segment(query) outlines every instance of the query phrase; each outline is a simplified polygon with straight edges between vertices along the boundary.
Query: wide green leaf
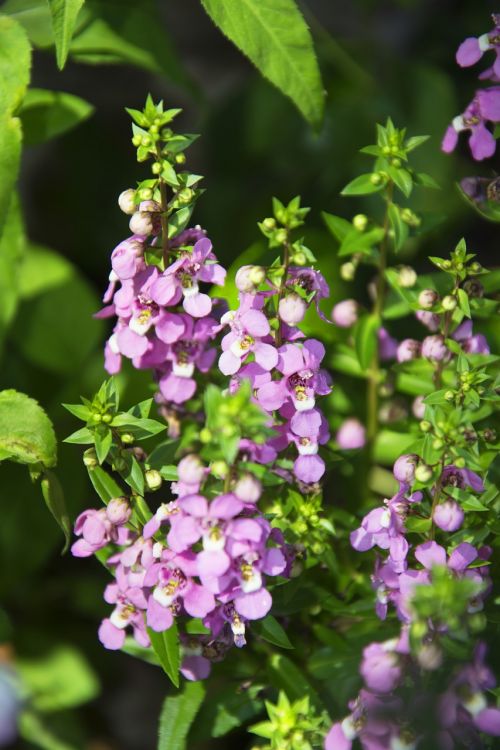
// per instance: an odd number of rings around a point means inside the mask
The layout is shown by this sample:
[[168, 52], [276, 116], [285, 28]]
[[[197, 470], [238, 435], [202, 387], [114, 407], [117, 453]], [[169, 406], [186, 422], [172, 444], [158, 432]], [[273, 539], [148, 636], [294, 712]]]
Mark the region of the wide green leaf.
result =
[[2, 236], [4, 227], [6, 222], [12, 199], [12, 195], [18, 174], [21, 151], [21, 143], [22, 137], [20, 120], [16, 117], [12, 117], [5, 111], [0, 114], [0, 237]]
[[27, 464], [41, 464], [46, 467], [53, 467], [56, 462], [57, 453], [56, 446], [56, 438], [52, 424], [48, 416], [35, 400], [22, 393], [12, 390], [5, 390], [0, 392], [0, 449], [4, 458], [8, 457], [17, 462]]
[[306, 119], [316, 127], [321, 123], [324, 109], [324, 90], [311, 36], [304, 19], [294, 0], [215, 0], [201, 0], [203, 7], [214, 22], [231, 41], [251, 60], [261, 73], [291, 99]]
[[11, 18], [3, 15], [0, 18], [0, 112], [13, 113], [20, 105], [29, 82], [31, 59], [30, 45], [25, 31], [20, 24]]
[[94, 107], [83, 99], [68, 93], [31, 88], [27, 93], [19, 113], [23, 128], [24, 140], [29, 145], [40, 143], [62, 134], [71, 129], [92, 115]]
[[187, 735], [205, 696], [205, 688], [202, 682], [186, 682], [183, 691], [178, 695], [167, 698], [164, 703], [160, 717], [159, 730], [158, 750], [186, 750]]
[[167, 630], [159, 633], [148, 627], [148, 633], [153, 648], [158, 657], [162, 667], [165, 672], [175, 686], [179, 687], [180, 649], [178, 632], [176, 622]]
[[93, 486], [102, 501], [106, 504], [112, 499], [123, 495], [123, 491], [119, 485], [115, 481], [101, 466], [96, 466], [89, 469], [88, 473]]
[[293, 649], [294, 647], [290, 641], [283, 627], [272, 615], [269, 615], [263, 619], [261, 623], [257, 623], [257, 632], [262, 638], [276, 646], [286, 649]]
[[20, 288], [20, 264], [25, 244], [24, 230], [19, 209], [17, 195], [13, 192], [0, 241], [0, 350], [3, 344], [5, 333], [16, 312]]
[[56, 54], [57, 64], [60, 70], [64, 68], [67, 58], [71, 41], [75, 28], [78, 15], [83, 5], [84, 0], [48, 0], [49, 7], [51, 12], [53, 29], [56, 48]]
[[68, 548], [71, 536], [71, 521], [67, 510], [62, 487], [56, 475], [52, 472], [46, 471], [41, 481], [42, 494], [49, 510], [60, 527], [65, 537], [65, 545], [63, 549], [63, 554]]

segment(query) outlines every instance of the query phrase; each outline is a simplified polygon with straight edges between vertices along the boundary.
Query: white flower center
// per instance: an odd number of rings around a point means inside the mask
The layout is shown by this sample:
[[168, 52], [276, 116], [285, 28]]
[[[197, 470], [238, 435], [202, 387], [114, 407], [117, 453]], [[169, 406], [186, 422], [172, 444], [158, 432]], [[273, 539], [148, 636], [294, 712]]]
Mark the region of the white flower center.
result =
[[172, 367], [173, 374], [179, 377], [184, 378], [191, 378], [193, 374], [195, 367], [194, 362], [182, 362], [174, 361]]

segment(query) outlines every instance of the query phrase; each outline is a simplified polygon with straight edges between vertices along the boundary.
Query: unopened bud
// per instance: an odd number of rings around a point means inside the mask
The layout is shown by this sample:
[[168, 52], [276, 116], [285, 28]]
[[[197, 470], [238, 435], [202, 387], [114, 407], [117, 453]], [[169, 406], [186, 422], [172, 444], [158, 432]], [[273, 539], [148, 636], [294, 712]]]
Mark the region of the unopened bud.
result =
[[398, 272], [398, 280], [400, 285], [405, 288], [410, 288], [414, 286], [417, 280], [417, 275], [415, 270], [411, 266], [405, 265], [399, 267]]
[[83, 462], [85, 466], [90, 467], [94, 467], [98, 465], [98, 461], [95, 449], [94, 448], [90, 448], [84, 451], [83, 458]]
[[495, 442], [497, 438], [497, 435], [495, 430], [491, 428], [488, 428], [483, 431], [482, 435], [483, 439], [487, 442]]
[[180, 153], [175, 156], [175, 160], [176, 164], [181, 165], [183, 165], [186, 161], [186, 156], [184, 153]]
[[451, 390], [447, 390], [444, 394], [444, 398], [445, 400], [450, 401], [454, 400], [455, 396], [455, 393]]
[[431, 468], [427, 464], [421, 463], [416, 467], [415, 472], [415, 479], [419, 482], [423, 483], [427, 483], [431, 479], [433, 474]]
[[192, 200], [194, 196], [194, 191], [189, 188], [183, 188], [177, 195], [177, 200], [179, 204], [184, 205], [188, 205]]
[[129, 433], [124, 433], [120, 435], [120, 439], [122, 443], [126, 445], [130, 445], [134, 443], [135, 438], [134, 438], [133, 434]]
[[428, 432], [432, 429], [432, 425], [430, 421], [426, 420], [422, 420], [419, 425], [420, 429], [424, 432]]
[[345, 262], [340, 267], [340, 275], [343, 280], [348, 281], [352, 281], [355, 277], [356, 267], [354, 263], [350, 262]]
[[264, 228], [269, 231], [272, 231], [276, 226], [276, 221], [273, 217], [269, 217], [264, 219], [262, 223]]
[[358, 318], [358, 303], [353, 299], [346, 299], [336, 304], [332, 310], [332, 321], [338, 326], [344, 328], [348, 328], [354, 325]]
[[433, 643], [423, 644], [417, 653], [417, 659], [420, 666], [424, 669], [430, 671], [437, 669], [440, 667], [443, 661], [443, 655], [442, 651], [437, 644]]
[[480, 263], [479, 263], [475, 261], [468, 266], [468, 273], [474, 275], [479, 274], [481, 273], [483, 269]]
[[275, 239], [278, 244], [284, 244], [287, 240], [288, 235], [286, 230], [284, 229], [280, 229], [276, 231], [275, 235]]
[[151, 167], [152, 173], [156, 175], [158, 175], [160, 174], [162, 170], [162, 166], [161, 163], [157, 162], [154, 162]]
[[454, 310], [457, 306], [457, 302], [456, 298], [452, 295], [446, 295], [442, 300], [442, 305], [444, 310], [449, 311], [450, 311]]
[[254, 292], [256, 287], [260, 285], [265, 279], [265, 270], [262, 266], [250, 265], [245, 265], [238, 270], [235, 277], [235, 283], [238, 290], [242, 292]]
[[123, 525], [129, 521], [132, 511], [130, 505], [126, 497], [119, 497], [111, 499], [106, 508], [106, 514], [110, 522], [115, 525]]
[[218, 478], [223, 479], [227, 476], [229, 469], [228, 464], [223, 460], [217, 460], [212, 462], [210, 466], [212, 474]]
[[207, 428], [202, 428], [202, 429], [199, 434], [200, 441], [205, 444], [209, 443], [212, 439], [212, 435], [211, 431]]
[[256, 503], [260, 498], [262, 491], [262, 486], [260, 481], [251, 473], [244, 473], [238, 480], [234, 488], [234, 493], [241, 501], [245, 502]]
[[146, 236], [152, 233], [153, 229], [153, 222], [151, 214], [149, 212], [139, 211], [133, 214], [129, 223], [129, 227], [132, 233], [141, 236]]
[[131, 189], [127, 189], [121, 193], [118, 199], [118, 203], [121, 210], [126, 214], [132, 215], [136, 211], [135, 200], [135, 190]]
[[371, 184], [375, 185], [379, 185], [382, 181], [382, 176], [378, 173], [376, 172], [371, 174], [370, 179]]
[[150, 469], [145, 472], [145, 481], [147, 486], [149, 490], [154, 491], [158, 490], [161, 486], [163, 481], [161, 475], [159, 471], [152, 469]]
[[418, 299], [419, 306], [425, 309], [429, 309], [433, 307], [438, 301], [439, 297], [438, 293], [434, 290], [430, 289], [425, 289], [420, 292]]
[[281, 299], [278, 306], [278, 315], [282, 321], [289, 325], [295, 325], [303, 320], [304, 317], [307, 310], [307, 305], [304, 299], [302, 299], [297, 293], [291, 293]]
[[358, 214], [353, 217], [352, 222], [354, 228], [360, 232], [364, 232], [367, 226], [368, 222], [368, 217], [363, 214]]

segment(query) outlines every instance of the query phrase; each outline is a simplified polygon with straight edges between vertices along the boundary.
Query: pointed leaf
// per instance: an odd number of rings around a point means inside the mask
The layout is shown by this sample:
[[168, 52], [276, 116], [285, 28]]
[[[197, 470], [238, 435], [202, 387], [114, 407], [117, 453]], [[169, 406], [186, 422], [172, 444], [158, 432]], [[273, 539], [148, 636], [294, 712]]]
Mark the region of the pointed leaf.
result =
[[48, 0], [51, 16], [56, 48], [56, 55], [58, 68], [62, 70], [65, 66], [78, 15], [83, 5], [84, 0]]
[[205, 688], [202, 682], [186, 682], [182, 693], [167, 698], [164, 703], [160, 717], [159, 730], [158, 750], [187, 750], [186, 742], [189, 730], [200, 708], [205, 696]]
[[88, 469], [88, 474], [93, 486], [99, 496], [104, 503], [108, 504], [111, 499], [123, 496], [123, 490], [107, 472], [101, 466], [96, 466]]
[[65, 543], [62, 553], [66, 552], [69, 545], [71, 534], [71, 524], [65, 501], [62, 487], [56, 475], [50, 471], [46, 471], [41, 481], [41, 485], [42, 493], [48, 508], [63, 532], [65, 539]]
[[213, 21], [232, 42], [251, 60], [261, 73], [291, 99], [306, 119], [316, 127], [321, 123], [324, 109], [324, 90], [311, 36], [303, 17], [294, 0], [275, 0], [264, 2], [260, 0], [201, 0], [204, 8]]
[[159, 658], [162, 668], [175, 686], [179, 688], [180, 651], [178, 634], [176, 622], [166, 631], [159, 633], [148, 627], [148, 634], [150, 638], [152, 647]]

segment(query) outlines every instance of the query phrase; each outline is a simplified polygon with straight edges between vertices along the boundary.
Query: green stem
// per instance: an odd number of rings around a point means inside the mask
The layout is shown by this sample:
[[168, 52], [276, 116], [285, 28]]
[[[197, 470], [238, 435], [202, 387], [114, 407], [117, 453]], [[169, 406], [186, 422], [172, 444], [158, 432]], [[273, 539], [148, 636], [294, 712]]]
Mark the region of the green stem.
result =
[[[159, 182], [161, 201], [161, 217], [162, 239], [162, 248], [165, 265], [167, 265], [169, 249], [168, 230], [168, 202], [167, 185], [161, 176], [159, 176]], [[159, 144], [156, 145], [157, 161], [161, 166], [162, 161], [161, 148]]]
[[[281, 279], [276, 306], [276, 313], [278, 314], [279, 304], [284, 294], [290, 261], [290, 243], [288, 237], [284, 244], [284, 250], [283, 263], [284, 271]], [[281, 346], [282, 342], [282, 328], [281, 321], [278, 316], [278, 327], [276, 333], [276, 346]]]
[[[373, 454], [373, 445], [378, 429], [378, 388], [380, 377], [380, 361], [377, 341], [373, 359], [369, 370], [367, 384], [367, 436], [370, 453]], [[379, 270], [376, 287], [376, 294], [372, 314], [378, 317], [382, 315], [386, 287], [385, 272], [387, 266], [389, 225], [389, 208], [392, 202], [394, 184], [389, 182], [386, 193], [386, 209], [383, 226], [384, 234], [380, 245]]]

